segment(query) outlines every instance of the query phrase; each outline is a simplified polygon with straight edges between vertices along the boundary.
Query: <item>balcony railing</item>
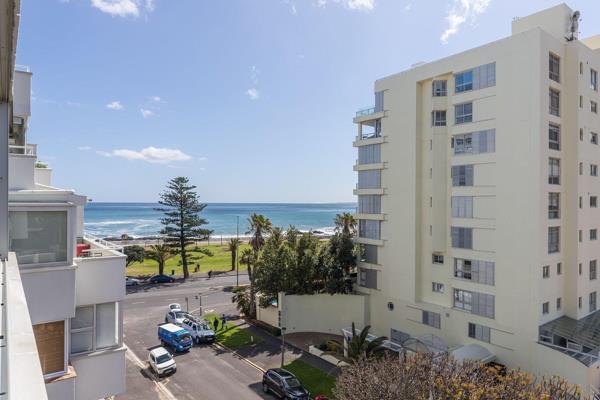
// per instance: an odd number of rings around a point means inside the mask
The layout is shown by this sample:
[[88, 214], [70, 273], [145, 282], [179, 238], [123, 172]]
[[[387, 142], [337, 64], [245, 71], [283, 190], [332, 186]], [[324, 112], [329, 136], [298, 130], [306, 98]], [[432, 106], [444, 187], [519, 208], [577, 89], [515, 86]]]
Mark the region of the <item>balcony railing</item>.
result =
[[37, 154], [37, 144], [28, 144], [26, 145], [9, 145], [9, 153], [12, 154], [16, 154], [27, 155], [36, 156]]
[[[77, 258], [106, 257], [116, 256], [123, 252], [123, 247], [97, 237], [88, 234], [84, 234], [83, 238], [79, 238], [78, 243]], [[79, 248], [80, 245], [87, 245], [86, 248]]]
[[356, 117], [366, 116], [372, 114], [373, 114], [376, 112], [376, 108], [373, 106], [369, 107], [368, 107], [360, 109], [356, 112]]

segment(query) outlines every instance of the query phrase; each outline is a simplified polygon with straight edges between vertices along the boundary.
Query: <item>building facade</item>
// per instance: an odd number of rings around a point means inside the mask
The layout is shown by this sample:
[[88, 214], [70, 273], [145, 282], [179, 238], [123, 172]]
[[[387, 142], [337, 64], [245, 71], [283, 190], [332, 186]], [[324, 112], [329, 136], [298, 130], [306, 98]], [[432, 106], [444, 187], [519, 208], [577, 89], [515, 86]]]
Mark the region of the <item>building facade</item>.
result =
[[[52, 187], [52, 169], [37, 160], [37, 146], [28, 141], [27, 129], [31, 113], [31, 73], [27, 67], [14, 66], [15, 46], [3, 47], [10, 51], [0, 54], [0, 84], [9, 86], [9, 93], [0, 105], [0, 144], [0, 166], [1, 184], [7, 187], [0, 187], [0, 250], [3, 272], [2, 335], [4, 339], [0, 369], [1, 399], [96, 400], [125, 392], [125, 349], [122, 339], [123, 335], [121, 303], [125, 297], [124, 271], [125, 256], [111, 244], [86, 235], [83, 230], [83, 219], [86, 197], [69, 190]], [[11, 32], [15, 45], [20, 17], [18, 0], [2, 2], [0, 29]]]
[[600, 283], [598, 276], [600, 213], [599, 205], [600, 129], [598, 75], [600, 68], [600, 35], [580, 41], [577, 37], [578, 14], [563, 4], [514, 21], [510, 37], [375, 81], [375, 107], [359, 111], [354, 119], [358, 129], [357, 185], [359, 230], [357, 241], [362, 247], [358, 276], [358, 291], [369, 295], [368, 319], [376, 335], [386, 335], [398, 344], [415, 337], [424, 347], [450, 349], [474, 343], [485, 349], [500, 363], [542, 374], [560, 374], [592, 393], [600, 387], [600, 316], [597, 312]]

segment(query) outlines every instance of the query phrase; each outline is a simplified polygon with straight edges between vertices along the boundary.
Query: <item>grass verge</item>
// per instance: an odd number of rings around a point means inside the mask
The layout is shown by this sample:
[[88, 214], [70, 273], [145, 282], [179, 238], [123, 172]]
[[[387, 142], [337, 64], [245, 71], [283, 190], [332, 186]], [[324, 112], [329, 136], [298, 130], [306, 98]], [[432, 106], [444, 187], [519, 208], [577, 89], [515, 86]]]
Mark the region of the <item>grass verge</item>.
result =
[[332, 398], [332, 390], [335, 385], [335, 378], [331, 376], [303, 361], [297, 359], [284, 366], [285, 369], [293, 373], [310, 392], [312, 397], [320, 394], [325, 395], [329, 398]]
[[[247, 329], [239, 327], [231, 322], [227, 322], [224, 330], [221, 324], [215, 333], [217, 342], [233, 350], [246, 346], [248, 346], [262, 342], [262, 338], [250, 334]], [[211, 327], [214, 327], [214, 321], [217, 316], [214, 314], [207, 314], [203, 317], [210, 323]], [[218, 322], [221, 322], [220, 317]]]

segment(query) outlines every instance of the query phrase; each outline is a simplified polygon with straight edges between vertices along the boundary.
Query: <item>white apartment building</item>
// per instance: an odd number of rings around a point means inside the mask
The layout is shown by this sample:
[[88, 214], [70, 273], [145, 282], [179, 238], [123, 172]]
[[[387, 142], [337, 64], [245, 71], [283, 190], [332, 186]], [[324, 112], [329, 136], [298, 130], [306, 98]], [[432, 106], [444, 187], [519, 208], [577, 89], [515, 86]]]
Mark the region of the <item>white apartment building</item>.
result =
[[375, 81], [375, 107], [359, 111], [354, 119], [358, 127], [357, 185], [359, 230], [357, 241], [363, 248], [358, 277], [359, 292], [369, 294], [367, 316], [374, 332], [402, 344], [409, 336], [413, 347], [448, 351], [461, 345], [481, 354], [480, 358], [546, 375], [560, 374], [592, 394], [600, 387], [600, 316], [598, 312], [600, 243], [597, 235], [600, 228], [600, 178], [597, 171], [600, 164], [600, 128], [598, 74], [600, 70], [600, 35], [587, 39], [577, 39], [577, 15], [564, 4], [512, 21], [512, 36]]
[[83, 215], [86, 198], [69, 189], [52, 187], [52, 170], [37, 160], [37, 146], [27, 141], [27, 130], [30, 117], [31, 87], [32, 75], [28, 68], [14, 65], [19, 16], [19, 0], [8, 0], [0, 3], [0, 40], [12, 40], [0, 47], [0, 88], [3, 96], [0, 100], [0, 137], [0, 190], [0, 254], [2, 261], [2, 316], [0, 330], [0, 399], [94, 400], [125, 392], [125, 348], [122, 341], [122, 318], [121, 303], [125, 296], [124, 276], [125, 256], [110, 244], [85, 235], [83, 231]]

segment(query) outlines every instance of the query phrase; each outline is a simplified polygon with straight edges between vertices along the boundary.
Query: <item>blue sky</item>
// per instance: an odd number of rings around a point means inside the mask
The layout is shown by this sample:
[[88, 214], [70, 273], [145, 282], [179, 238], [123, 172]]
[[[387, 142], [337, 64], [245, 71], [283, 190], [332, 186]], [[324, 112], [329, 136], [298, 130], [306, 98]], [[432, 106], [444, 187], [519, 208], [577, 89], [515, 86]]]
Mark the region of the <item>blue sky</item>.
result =
[[[321, 202], [354, 201], [352, 191], [357, 177], [351, 168], [357, 157], [352, 142], [357, 131], [351, 120], [356, 109], [373, 104], [373, 80], [406, 69], [413, 63], [438, 59], [509, 35], [512, 17], [523, 16], [561, 2], [546, 0], [170, 0], [22, 0], [17, 64], [29, 65], [33, 72], [33, 98], [29, 142], [39, 144], [39, 157], [54, 169], [54, 186], [75, 189], [97, 201], [154, 201], [170, 177], [187, 175], [196, 186], [203, 202]], [[600, 32], [591, 21], [600, 17], [600, 1], [574, 0], [567, 4], [582, 12], [582, 38]]]

